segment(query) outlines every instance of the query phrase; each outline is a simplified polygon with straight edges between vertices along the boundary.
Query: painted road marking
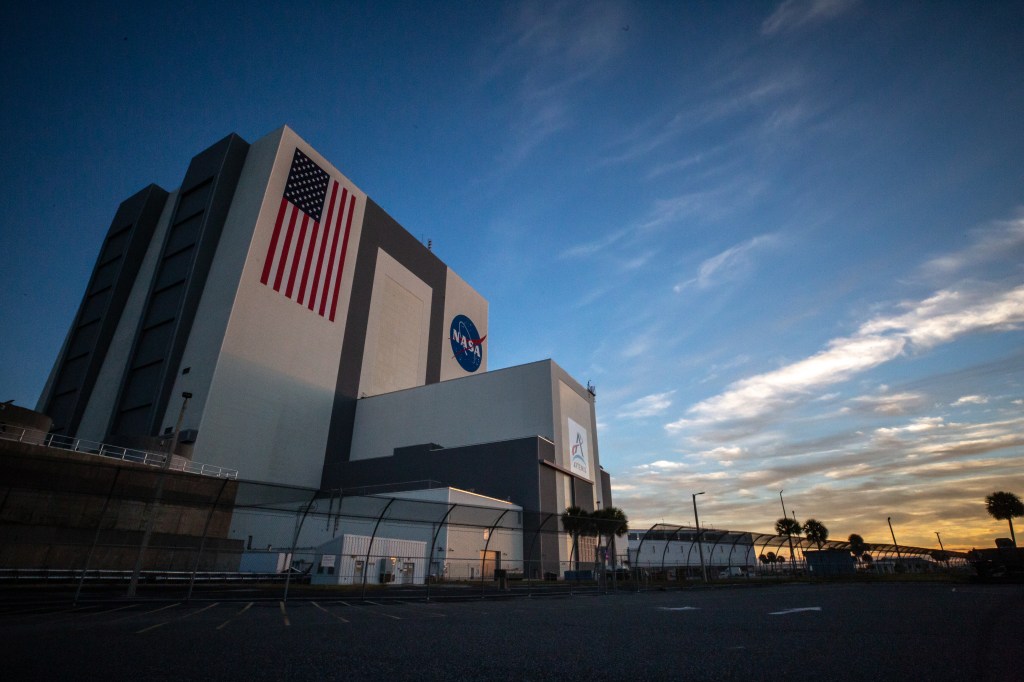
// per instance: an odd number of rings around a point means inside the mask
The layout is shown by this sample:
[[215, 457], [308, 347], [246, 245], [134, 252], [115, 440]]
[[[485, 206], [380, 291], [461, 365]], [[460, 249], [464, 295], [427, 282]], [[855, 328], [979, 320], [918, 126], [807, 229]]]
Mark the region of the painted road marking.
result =
[[797, 608], [786, 610], [774, 612], [770, 612], [769, 615], [785, 615], [793, 613], [815, 611], [821, 612], [821, 607], [803, 607], [801, 608]]
[[[366, 611], [378, 615], [401, 621], [402, 618], [389, 614], [380, 612], [376, 610], [367, 609], [363, 607], [343, 601], [339, 602], [350, 607]], [[383, 607], [384, 605], [376, 602], [368, 601], [365, 603], [367, 603]]]
[[219, 630], [223, 628], [231, 622], [231, 620], [241, 615], [253, 606], [254, 602], [249, 602], [246, 606], [242, 608], [239, 612], [219, 625], [216, 629]]
[[280, 608], [283, 618], [285, 626], [290, 626], [290, 621], [287, 615], [284, 602], [280, 600], [279, 604]]
[[694, 607], [686, 606], [684, 607], [659, 607], [659, 610], [674, 611], [683, 611], [696, 610], [700, 610], [699, 607]]
[[134, 608], [140, 604], [128, 604], [120, 607], [97, 612], [93, 614], [87, 614], [90, 615], [97, 615], [115, 612], [128, 609]]
[[143, 628], [135, 631], [136, 636], [145, 633], [158, 628], [162, 628], [169, 623], [176, 621], [182, 621], [190, 615], [195, 615], [213, 607], [220, 603], [216, 601], [208, 606], [205, 606], [197, 611], [193, 611], [180, 615], [174, 619], [153, 625], [147, 628]]
[[337, 615], [321, 606], [315, 601], [311, 601], [311, 604], [322, 611], [344, 623], [348, 623], [351, 622]]
[[[381, 613], [377, 614], [380, 615], [391, 618], [397, 620], [401, 620], [402, 618], [397, 616], [385, 613]], [[369, 601], [366, 603], [369, 603], [383, 608], [385, 605], [375, 602]], [[378, 613], [375, 611], [370, 611], [373, 613]]]

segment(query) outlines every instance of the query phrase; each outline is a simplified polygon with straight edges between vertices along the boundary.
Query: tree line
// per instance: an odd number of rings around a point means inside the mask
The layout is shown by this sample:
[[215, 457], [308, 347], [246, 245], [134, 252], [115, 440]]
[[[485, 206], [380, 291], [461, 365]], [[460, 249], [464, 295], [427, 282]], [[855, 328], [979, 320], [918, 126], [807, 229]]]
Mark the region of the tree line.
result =
[[[801, 525], [795, 518], [782, 517], [775, 522], [775, 530], [778, 535], [787, 537], [790, 542], [790, 557], [793, 557], [792, 538], [802, 535], [809, 541], [815, 544], [820, 551], [830, 535], [826, 526], [818, 520], [809, 519]], [[1024, 516], [1024, 502], [1014, 493], [999, 491], [985, 497], [986, 511], [995, 519], [1008, 521], [1012, 544], [1017, 546], [1012, 518]], [[858, 562], [870, 563], [873, 559], [866, 551], [866, 544], [860, 534], [851, 534], [848, 539], [849, 550]], [[760, 554], [759, 560], [765, 564], [773, 564], [787, 561], [784, 557], [773, 552]], [[945, 552], [936, 552], [936, 560], [942, 560], [945, 556]]]

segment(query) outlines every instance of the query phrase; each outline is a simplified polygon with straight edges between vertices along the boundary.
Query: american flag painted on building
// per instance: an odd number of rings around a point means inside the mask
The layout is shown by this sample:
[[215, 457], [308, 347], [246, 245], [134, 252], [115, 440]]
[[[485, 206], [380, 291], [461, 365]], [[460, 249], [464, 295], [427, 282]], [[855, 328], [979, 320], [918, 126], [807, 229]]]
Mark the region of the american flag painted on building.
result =
[[336, 315], [344, 265], [356, 202], [352, 191], [337, 181], [300, 150], [296, 148], [261, 276], [260, 282], [333, 322]]

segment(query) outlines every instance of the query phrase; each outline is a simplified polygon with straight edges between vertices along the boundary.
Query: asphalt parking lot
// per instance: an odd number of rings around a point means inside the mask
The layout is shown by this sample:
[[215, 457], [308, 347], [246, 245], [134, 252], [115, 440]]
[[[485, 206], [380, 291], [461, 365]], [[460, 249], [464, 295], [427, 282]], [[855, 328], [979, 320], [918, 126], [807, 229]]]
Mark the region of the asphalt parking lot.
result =
[[356, 679], [590, 680], [687, 679], [762, 679], [801, 678], [866, 680], [1021, 680], [1021, 642], [1024, 637], [1024, 591], [1018, 585], [880, 584], [807, 584], [497, 600], [420, 601], [350, 601], [329, 598], [289, 601], [248, 601], [243, 593], [228, 599], [199, 601], [95, 602], [81, 605], [7, 602], [0, 610], [0, 639], [4, 644], [4, 668], [7, 679], [201, 679], [205, 680]]

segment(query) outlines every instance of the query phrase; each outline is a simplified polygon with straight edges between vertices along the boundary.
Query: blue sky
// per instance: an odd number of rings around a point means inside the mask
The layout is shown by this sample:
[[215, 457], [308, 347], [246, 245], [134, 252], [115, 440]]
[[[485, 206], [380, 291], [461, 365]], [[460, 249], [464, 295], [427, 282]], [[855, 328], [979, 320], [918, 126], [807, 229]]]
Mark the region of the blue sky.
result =
[[226, 3], [25, 5], [4, 9], [0, 45], [5, 91], [0, 248], [0, 397], [33, 407], [82, 294], [102, 238], [119, 202], [151, 181], [173, 189], [193, 155], [233, 130], [252, 141], [286, 122], [490, 300], [490, 369], [551, 357], [580, 380], [597, 385], [601, 464], [614, 475], [615, 501], [637, 525], [691, 520], [690, 493], [701, 491], [702, 523], [766, 531], [780, 514], [778, 490], [801, 519], [818, 518], [840, 539], [854, 532], [881, 543], [891, 515], [900, 543], [933, 545], [938, 530], [949, 547], [988, 546], [1008, 529], [985, 515], [983, 496], [998, 489], [1024, 494], [1024, 9], [1020, 3], [909, 3], [786, 0], [780, 3], [298, 3], [288, 6]]

